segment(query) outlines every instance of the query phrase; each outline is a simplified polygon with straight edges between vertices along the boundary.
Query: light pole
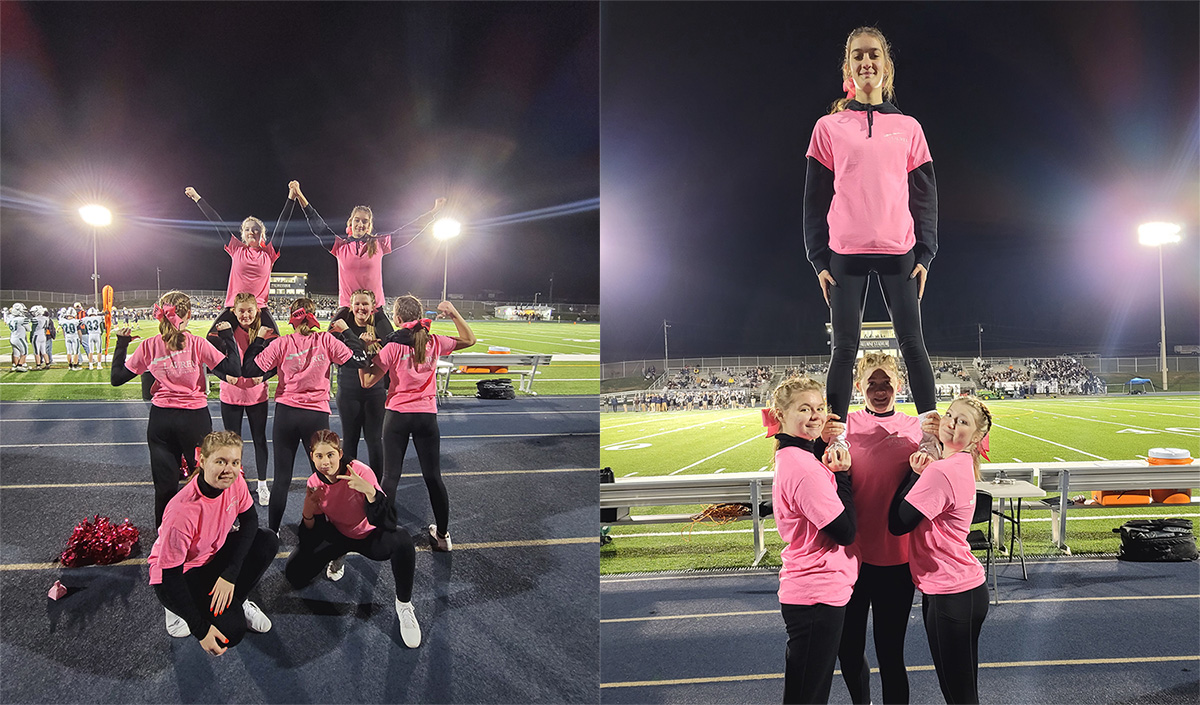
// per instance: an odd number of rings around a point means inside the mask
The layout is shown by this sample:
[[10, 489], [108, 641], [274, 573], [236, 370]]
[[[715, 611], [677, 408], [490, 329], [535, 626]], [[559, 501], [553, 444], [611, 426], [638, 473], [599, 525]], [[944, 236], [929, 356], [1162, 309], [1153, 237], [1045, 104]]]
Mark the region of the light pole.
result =
[[97, 249], [97, 228], [111, 225], [111, 213], [107, 208], [97, 205], [85, 205], [78, 210], [84, 222], [91, 227], [93, 243], [93, 272], [92, 277], [94, 285], [94, 295], [97, 309], [101, 306], [98, 284]]
[[442, 300], [447, 300], [448, 256], [449, 240], [461, 233], [461, 225], [458, 221], [448, 218], [443, 218], [434, 223], [432, 232], [436, 239], [443, 242], [445, 248], [444, 259], [444, 274], [442, 296]]
[[534, 306], [536, 307], [538, 303], [538, 298], [541, 294], [541, 292], [536, 292], [535, 295]]
[[1166, 355], [1165, 320], [1165, 301], [1162, 256], [1162, 244], [1178, 243], [1181, 239], [1181, 226], [1173, 223], [1157, 222], [1142, 224], [1138, 229], [1139, 243], [1143, 245], [1157, 247], [1158, 251], [1160, 282], [1160, 362], [1162, 373], [1162, 386], [1164, 391], [1168, 390]]
[[156, 277], [157, 291], [158, 295], [157, 300], [161, 300], [162, 295], [161, 292], [161, 268], [156, 267]]
[[553, 287], [554, 275], [555, 274], [551, 273], [549, 281], [548, 303], [552, 303], [553, 299]]

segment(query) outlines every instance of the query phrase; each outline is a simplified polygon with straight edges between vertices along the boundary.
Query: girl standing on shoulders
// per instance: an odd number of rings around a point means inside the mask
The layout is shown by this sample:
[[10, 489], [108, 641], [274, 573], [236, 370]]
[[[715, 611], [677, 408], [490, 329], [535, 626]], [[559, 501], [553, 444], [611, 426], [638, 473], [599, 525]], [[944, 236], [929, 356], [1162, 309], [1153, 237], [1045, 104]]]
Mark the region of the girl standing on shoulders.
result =
[[[257, 492], [259, 504], [265, 506], [269, 504], [270, 494], [267, 482], [267, 470], [268, 456], [266, 429], [268, 410], [268, 386], [265, 381], [274, 375], [273, 371], [261, 377], [220, 377], [220, 406], [224, 430], [241, 434], [243, 413], [249, 423], [254, 449], [258, 481]], [[235, 296], [232, 311], [236, 324], [232, 329], [240, 360], [252, 343], [258, 338], [260, 329], [266, 327], [261, 320], [267, 311], [259, 308], [254, 294], [243, 292]]]
[[[415, 548], [411, 537], [405, 529], [397, 527], [394, 503], [384, 494], [372, 470], [362, 463], [344, 456], [338, 435], [329, 429], [316, 432], [310, 441], [311, 457], [316, 470], [308, 479], [297, 548], [287, 563], [285, 574], [289, 582], [297, 589], [309, 584], [328, 564], [354, 552], [374, 561], [390, 560], [396, 591], [395, 607], [402, 639], [407, 647], [416, 648], [421, 643], [421, 632], [411, 601], [415, 562]], [[337, 572], [328, 574], [331, 579], [339, 580], [343, 573], [340, 567]]]
[[921, 451], [913, 454], [910, 460], [912, 471], [896, 493], [889, 515], [889, 530], [896, 535], [910, 534], [910, 568], [913, 581], [923, 594], [922, 610], [931, 654], [942, 693], [948, 703], [978, 703], [978, 642], [982, 624], [988, 612], [989, 597], [984, 568], [972, 553], [967, 538], [976, 500], [975, 482], [979, 477], [979, 455], [987, 450], [987, 434], [993, 421], [987, 406], [974, 397], [964, 397], [952, 402], [938, 428], [942, 459], [936, 460]]
[[[194, 636], [208, 653], [218, 656], [241, 641], [247, 629], [260, 633], [270, 630], [272, 624], [255, 603], [246, 599], [274, 559], [279, 542], [272, 533], [258, 528], [258, 517], [241, 470], [242, 440], [236, 432], [224, 431], [206, 435], [196, 453], [199, 469], [169, 502], [148, 560], [151, 584], [166, 612], [166, 631], [173, 637]], [[239, 525], [236, 531], [231, 530], [236, 519]]]
[[856, 529], [855, 510], [851, 499], [850, 454], [842, 447], [830, 447], [825, 454], [824, 464], [813, 456], [814, 441], [819, 438], [827, 417], [821, 384], [804, 376], [786, 380], [774, 391], [771, 408], [763, 410], [764, 422], [776, 440], [775, 473], [772, 492], [773, 512], [784, 545], [778, 595], [788, 635], [783, 703], [827, 703], [845, 614], [858, 571], [858, 556], [848, 548], [854, 540]]
[[154, 379], [147, 434], [155, 493], [155, 525], [162, 525], [164, 509], [179, 487], [180, 457], [184, 459], [191, 475], [196, 471], [195, 452], [201, 441], [213, 429], [207, 405], [208, 384], [205, 367], [228, 377], [240, 377], [241, 364], [230, 326], [223, 323], [217, 341], [224, 349], [223, 353], [207, 340], [193, 335], [186, 329], [191, 318], [191, 298], [178, 291], [164, 293], [154, 308], [154, 315], [159, 321], [160, 335], [144, 340], [126, 360], [127, 348], [133, 337], [129, 326], [118, 330], [110, 377], [112, 386], [119, 386], [145, 372], [150, 372]]
[[[920, 306], [929, 266], [937, 251], [937, 193], [932, 161], [922, 128], [916, 120], [901, 113], [892, 103], [895, 69], [886, 37], [875, 27], [859, 27], [848, 35], [842, 71], [846, 97], [835, 102], [830, 113], [817, 121], [807, 152], [807, 171], [804, 196], [804, 235], [808, 258], [816, 272], [825, 299], [832, 312], [833, 350], [827, 378], [830, 411], [844, 420], [851, 396], [853, 370], [858, 350], [862, 315], [870, 276], [878, 279], [908, 372], [914, 402], [921, 417], [936, 410], [935, 382], [921, 327]], [[931, 436], [922, 440], [922, 449], [931, 452], [936, 440]]]
[[385, 466], [383, 488], [387, 497], [394, 497], [401, 474], [408, 443], [412, 439], [431, 502], [435, 520], [428, 528], [431, 547], [437, 551], [451, 551], [452, 545], [448, 531], [449, 500], [440, 471], [440, 430], [437, 422], [436, 383], [436, 365], [439, 356], [474, 345], [476, 336], [450, 301], [442, 301], [438, 306], [439, 316], [452, 317], [458, 333], [457, 337], [430, 334], [431, 319], [421, 317], [424, 308], [416, 297], [408, 295], [397, 299], [394, 305], [394, 318], [398, 327], [396, 333], [411, 334], [412, 344], [391, 343], [384, 346], [369, 367], [359, 372], [363, 388], [370, 388], [386, 376], [390, 376], [383, 429], [384, 457]]

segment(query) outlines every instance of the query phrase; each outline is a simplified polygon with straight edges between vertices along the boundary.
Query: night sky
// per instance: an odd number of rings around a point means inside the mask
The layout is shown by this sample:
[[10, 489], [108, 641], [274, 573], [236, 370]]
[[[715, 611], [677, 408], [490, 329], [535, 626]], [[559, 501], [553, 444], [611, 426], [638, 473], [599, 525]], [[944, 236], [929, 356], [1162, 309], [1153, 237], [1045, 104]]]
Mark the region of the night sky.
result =
[[[670, 321], [670, 356], [826, 354], [828, 312], [802, 242], [802, 204], [806, 150], [814, 123], [841, 94], [840, 66], [846, 36], [853, 27], [875, 23], [895, 49], [897, 108], [921, 121], [933, 156], [939, 188], [941, 241], [922, 304], [925, 335], [931, 354], [975, 354], [979, 324], [983, 324], [983, 354], [1011, 350], [1156, 354], [1159, 334], [1158, 253], [1137, 243], [1136, 225], [1152, 219], [1183, 223], [1184, 242], [1164, 249], [1168, 346], [1200, 343], [1200, 189], [1198, 32], [1200, 7], [1197, 3], [1070, 3], [615, 3], [602, 9], [602, 200], [601, 248], [602, 302], [607, 321], [602, 343], [604, 360], [662, 358], [664, 318]], [[864, 320], [887, 320], [879, 289], [873, 285]]]
[[[230, 261], [215, 233], [182, 190], [192, 185], [230, 222], [253, 214], [272, 224], [286, 204], [287, 182], [294, 178], [331, 226], [340, 231], [353, 205], [372, 205], [377, 231], [389, 231], [429, 209], [439, 195], [449, 198], [446, 214], [465, 223], [449, 252], [449, 291], [474, 298], [487, 289], [517, 300], [548, 299], [551, 276], [555, 302], [599, 301], [599, 12], [596, 3], [28, 3], [0, 2], [2, 146], [0, 288], [91, 292], [92, 236], [76, 208], [93, 199], [114, 210], [115, 223], [99, 235], [100, 282], [121, 290], [155, 287], [155, 267], [162, 267], [162, 287], [226, 289]], [[385, 292], [440, 296], [444, 253], [428, 233], [384, 260]], [[312, 291], [337, 293], [335, 259], [320, 250], [297, 208], [274, 271], [307, 271]], [[573, 204], [570, 214], [529, 219], [519, 215]]]

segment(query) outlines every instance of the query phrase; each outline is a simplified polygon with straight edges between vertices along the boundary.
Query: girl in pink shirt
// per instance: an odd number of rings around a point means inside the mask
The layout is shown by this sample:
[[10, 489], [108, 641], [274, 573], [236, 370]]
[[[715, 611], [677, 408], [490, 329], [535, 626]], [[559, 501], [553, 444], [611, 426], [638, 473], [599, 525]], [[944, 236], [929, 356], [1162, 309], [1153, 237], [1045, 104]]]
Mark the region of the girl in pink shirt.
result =
[[[293, 587], [299, 589], [309, 584], [324, 569], [332, 580], [339, 580], [343, 574], [339, 559], [352, 551], [374, 561], [390, 561], [394, 580], [396, 596], [395, 606], [402, 640], [409, 648], [420, 646], [421, 632], [411, 601], [415, 564], [415, 547], [408, 532], [396, 524], [395, 505], [381, 489], [373, 471], [363, 463], [344, 457], [340, 437], [330, 429], [315, 432], [309, 443], [315, 471], [308, 479], [301, 523], [298, 529], [299, 545], [287, 563], [285, 575]], [[335, 570], [326, 567], [334, 561], [340, 563]]]
[[[200, 469], [170, 501], [148, 559], [150, 582], [165, 609], [167, 632], [174, 637], [195, 636], [209, 654], [218, 655], [241, 641], [247, 629], [261, 633], [270, 630], [271, 622], [254, 603], [246, 599], [274, 559], [279, 544], [275, 535], [258, 527], [258, 517], [241, 470], [242, 439], [236, 432], [224, 431], [205, 435], [196, 453]], [[239, 527], [230, 532], [236, 520]]]
[[339, 307], [332, 320], [348, 318], [353, 292], [360, 289], [372, 291], [378, 304], [376, 311], [377, 326], [387, 319], [383, 311], [384, 297], [382, 278], [382, 257], [392, 252], [391, 236], [403, 229], [417, 225], [419, 235], [446, 203], [445, 197], [436, 199], [434, 208], [391, 232], [382, 234], [373, 234], [373, 213], [369, 206], [360, 205], [353, 208], [347, 221], [344, 235], [332, 231], [301, 191], [299, 181], [290, 181], [289, 186], [289, 197], [297, 200], [303, 208], [311, 231], [326, 246], [322, 237], [328, 237], [333, 244], [328, 248], [338, 261]]
[[987, 450], [986, 436], [992, 424], [990, 410], [975, 397], [955, 399], [940, 422], [938, 436], [941, 443], [941, 461], [921, 451], [910, 457], [912, 472], [896, 493], [889, 515], [889, 530], [896, 535], [910, 534], [910, 568], [914, 583], [923, 593], [922, 610], [932, 657], [942, 692], [948, 703], [978, 703], [978, 639], [988, 608], [988, 593], [984, 568], [971, 552], [967, 539], [974, 510], [981, 449]]
[[223, 353], [206, 339], [195, 336], [186, 330], [191, 318], [190, 298], [181, 292], [173, 291], [164, 294], [154, 308], [155, 317], [159, 320], [160, 335], [144, 340], [127, 359], [127, 348], [133, 337], [129, 326], [118, 330], [110, 377], [112, 386], [119, 386], [147, 371], [155, 379], [151, 387], [152, 402], [147, 429], [147, 436], [155, 495], [156, 523], [161, 525], [165, 506], [178, 489], [181, 456], [187, 464], [190, 474], [195, 472], [194, 450], [212, 429], [207, 403], [208, 386], [206, 370], [232, 377], [241, 376], [241, 364], [230, 326], [224, 323], [215, 341], [225, 349]]
[[[431, 320], [421, 317], [424, 308], [416, 297], [409, 295], [397, 299], [394, 305], [394, 317], [397, 330], [376, 356], [370, 366], [360, 371], [361, 386], [368, 389], [386, 376], [390, 378], [387, 395], [383, 434], [385, 468], [383, 488], [388, 497], [394, 498], [410, 437], [416, 450], [423, 477], [431, 499], [435, 520], [428, 528], [431, 547], [438, 551], [450, 551], [452, 546], [448, 531], [449, 500], [440, 472], [440, 432], [437, 421], [436, 388], [437, 357], [473, 345], [476, 339], [469, 326], [450, 302], [444, 301], [438, 305], [439, 316], [452, 317], [458, 333], [457, 337], [433, 335], [429, 332]], [[412, 345], [395, 342], [397, 334], [411, 334]]]
[[[220, 404], [222, 420], [225, 430], [241, 433], [243, 414], [248, 421], [253, 442], [258, 480], [257, 491], [259, 505], [267, 506], [270, 496], [267, 481], [268, 448], [266, 434], [268, 387], [265, 380], [275, 375], [273, 371], [261, 377], [220, 377]], [[240, 360], [253, 341], [257, 339], [260, 329], [266, 327], [262, 317], [268, 313], [265, 308], [260, 309], [253, 294], [243, 292], [236, 295], [232, 311], [236, 322], [232, 330]]]
[[[275, 369], [278, 376], [275, 397], [275, 415], [272, 434], [275, 455], [274, 470], [269, 502], [269, 529], [277, 532], [282, 522], [292, 478], [297, 448], [303, 443], [306, 451], [311, 452], [310, 439], [315, 432], [329, 428], [330, 366], [334, 364], [362, 367], [367, 362], [361, 341], [349, 336], [344, 343], [329, 332], [320, 331], [315, 315], [315, 303], [309, 298], [301, 298], [292, 303], [290, 320], [295, 332], [267, 341], [263, 338], [270, 329], [260, 328], [260, 336], [247, 348], [243, 362], [244, 374], [257, 377]], [[346, 328], [345, 321], [334, 321], [330, 329], [338, 333]]]
[[[842, 420], [847, 415], [860, 336], [861, 318], [870, 276], [878, 278], [908, 372], [913, 401], [922, 416], [937, 409], [934, 376], [923, 338], [919, 308], [929, 267], [937, 249], [937, 195], [932, 161], [920, 124], [888, 102], [892, 97], [895, 69], [886, 37], [874, 27], [859, 27], [848, 35], [842, 72], [847, 97], [836, 102], [829, 113], [816, 123], [807, 153], [807, 171], [804, 196], [804, 236], [808, 255], [832, 313], [833, 349], [827, 378], [830, 410]], [[922, 440], [927, 451], [935, 442], [932, 436]]]
[[847, 548], [854, 540], [856, 528], [855, 511], [851, 497], [850, 456], [844, 448], [829, 448], [822, 463], [813, 456], [813, 443], [820, 435], [827, 416], [820, 383], [805, 377], [792, 377], [775, 389], [770, 409], [764, 410], [764, 418], [776, 441], [775, 474], [772, 491], [774, 517], [785, 546], [781, 554], [779, 598], [788, 636], [783, 703], [820, 703], [828, 700], [845, 612], [858, 571], [858, 556]]

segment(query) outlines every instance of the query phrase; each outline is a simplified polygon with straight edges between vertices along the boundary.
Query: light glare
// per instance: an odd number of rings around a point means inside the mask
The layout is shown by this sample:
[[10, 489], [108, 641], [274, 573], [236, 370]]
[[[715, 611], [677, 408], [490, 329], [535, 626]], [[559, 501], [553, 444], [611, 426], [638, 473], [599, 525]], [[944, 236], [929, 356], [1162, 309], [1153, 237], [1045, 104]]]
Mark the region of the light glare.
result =
[[1159, 246], [1165, 244], [1176, 243], [1180, 241], [1181, 226], [1173, 223], [1159, 222], [1152, 222], [1141, 225], [1138, 229], [1139, 243], [1148, 246]]
[[460, 234], [461, 230], [461, 224], [456, 220], [449, 218], [442, 218], [435, 222], [433, 226], [433, 233], [434, 237], [440, 240], [447, 240]]
[[85, 223], [94, 227], [103, 227], [111, 224], [112, 220], [111, 212], [105, 207], [98, 205], [85, 205], [78, 210]]

